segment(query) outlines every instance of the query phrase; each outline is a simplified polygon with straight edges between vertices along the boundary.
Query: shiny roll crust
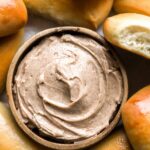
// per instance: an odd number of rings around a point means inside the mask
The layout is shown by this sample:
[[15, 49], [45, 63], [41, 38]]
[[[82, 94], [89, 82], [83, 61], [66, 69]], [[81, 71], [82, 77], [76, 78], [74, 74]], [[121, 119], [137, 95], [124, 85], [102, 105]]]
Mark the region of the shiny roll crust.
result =
[[94, 40], [88, 37], [80, 35], [75, 35], [66, 34], [59, 36], [51, 36], [44, 39], [27, 54], [20, 63], [15, 76], [14, 87], [14, 95], [19, 116], [26, 125], [31, 129], [36, 128], [45, 136], [70, 141], [76, 141], [86, 139], [99, 133], [108, 126], [116, 110], [118, 104], [120, 104], [123, 94], [123, 80], [117, 63], [113, 58], [108, 50]]
[[104, 20], [108, 15], [111, 10], [113, 4], [113, 0], [67, 0], [24, 0], [25, 3], [27, 7], [31, 12], [32, 13], [42, 16], [45, 18], [56, 21], [58, 23], [62, 25], [77, 26], [84, 27], [96, 30], [98, 27]]

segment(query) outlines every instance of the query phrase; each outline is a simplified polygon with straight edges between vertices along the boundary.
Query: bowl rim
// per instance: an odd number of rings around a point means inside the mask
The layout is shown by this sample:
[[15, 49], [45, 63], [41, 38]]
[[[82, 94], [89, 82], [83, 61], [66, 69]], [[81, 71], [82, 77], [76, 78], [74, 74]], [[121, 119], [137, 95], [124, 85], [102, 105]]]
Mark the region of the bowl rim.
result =
[[[47, 29], [38, 33], [25, 42], [19, 49], [13, 59], [8, 72], [7, 79], [6, 87], [9, 105], [12, 113], [17, 123], [22, 130], [31, 138], [35, 141], [42, 145], [43, 145], [49, 148], [63, 150], [68, 150], [79, 149], [91, 146], [106, 137], [115, 127], [119, 121], [121, 113], [121, 109], [123, 105], [126, 101], [128, 96], [128, 81], [126, 72], [122, 64], [113, 50], [112, 52], [112, 47], [105, 40], [102, 36], [95, 32], [91, 30], [86, 28], [80, 27], [66, 26], [68, 27], [59, 27]], [[106, 127], [103, 131], [98, 134], [87, 139], [76, 142], [69, 144], [65, 144], [49, 141], [41, 137], [36, 134], [23, 123], [19, 117], [15, 104], [12, 89], [13, 85], [13, 81], [15, 73], [20, 61], [22, 60], [23, 55], [25, 56], [29, 48], [30, 47], [34, 45], [37, 41], [53, 34], [60, 33], [64, 33], [67, 32], [74, 32], [80, 34], [86, 35], [94, 39], [104, 46], [110, 50], [113, 55], [113, 56], [118, 63], [122, 74], [124, 91], [121, 103], [116, 114], [113, 119], [110, 123], [108, 127]]]

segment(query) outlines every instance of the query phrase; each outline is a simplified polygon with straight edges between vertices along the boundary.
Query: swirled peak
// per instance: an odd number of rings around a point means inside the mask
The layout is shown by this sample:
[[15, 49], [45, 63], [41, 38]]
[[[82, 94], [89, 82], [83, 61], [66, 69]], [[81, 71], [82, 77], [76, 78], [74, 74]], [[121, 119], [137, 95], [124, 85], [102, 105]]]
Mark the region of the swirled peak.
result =
[[28, 125], [29, 128], [37, 128], [42, 134], [46, 136], [64, 140], [71, 140], [75, 141], [88, 138], [99, 133], [108, 126], [117, 106], [120, 102], [122, 98], [123, 88], [122, 77], [117, 64], [110, 55], [108, 50], [107, 50], [96, 41], [88, 37], [80, 35], [75, 35], [65, 34], [61, 36], [51, 36], [42, 40], [37, 46], [33, 47], [29, 53], [25, 56], [19, 65], [17, 72], [15, 76], [14, 91], [18, 113], [23, 122]]

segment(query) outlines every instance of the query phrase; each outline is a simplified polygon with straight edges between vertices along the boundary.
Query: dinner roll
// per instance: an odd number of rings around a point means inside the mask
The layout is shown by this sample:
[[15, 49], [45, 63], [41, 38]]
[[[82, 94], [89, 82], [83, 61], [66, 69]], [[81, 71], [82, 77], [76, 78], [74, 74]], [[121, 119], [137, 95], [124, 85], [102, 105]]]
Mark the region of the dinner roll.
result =
[[24, 34], [24, 30], [22, 29], [20, 30], [16, 33], [12, 35], [6, 37], [0, 38], [0, 94], [2, 93], [5, 87], [6, 79], [8, 70], [13, 57], [14, 57], [15, 54], [21, 44], [21, 43], [23, 39]]
[[129, 139], [134, 149], [135, 150], [150, 150], [150, 85], [149, 85], [138, 92], [131, 97], [124, 106], [122, 110], [122, 117], [124, 126]]
[[60, 24], [64, 25], [81, 26], [93, 29], [97, 29], [97, 28], [99, 25], [106, 17], [109, 13], [112, 7], [113, 1], [114, 0], [24, 0], [26, 4], [26, 5], [29, 9], [32, 12], [45, 17], [46, 18], [54, 20]]
[[88, 148], [91, 150], [132, 150], [132, 149], [125, 133], [124, 129], [123, 128], [119, 128], [117, 129], [116, 129], [107, 137], [102, 141], [98, 143], [92, 147], [90, 148], [92, 149]]
[[132, 13], [124, 13], [126, 14], [121, 14], [113, 16], [108, 18], [104, 23], [103, 29], [105, 38], [112, 44], [121, 48], [137, 54], [149, 59], [150, 59], [150, 17], [144, 15]]
[[0, 103], [0, 150], [46, 150], [46, 148], [42, 147], [38, 144], [35, 143], [25, 135], [23, 131], [21, 131], [15, 122], [8, 107], [6, 107], [1, 101]]
[[1, 0], [0, 3], [0, 37], [7, 36], [18, 31], [20, 28], [24, 26], [27, 21], [27, 13], [26, 8], [23, 2], [23, 0]]
[[114, 3], [114, 8], [116, 12], [121, 13], [139, 13], [144, 14], [150, 16], [150, 0], [137, 0], [139, 1], [135, 0], [115, 0]]

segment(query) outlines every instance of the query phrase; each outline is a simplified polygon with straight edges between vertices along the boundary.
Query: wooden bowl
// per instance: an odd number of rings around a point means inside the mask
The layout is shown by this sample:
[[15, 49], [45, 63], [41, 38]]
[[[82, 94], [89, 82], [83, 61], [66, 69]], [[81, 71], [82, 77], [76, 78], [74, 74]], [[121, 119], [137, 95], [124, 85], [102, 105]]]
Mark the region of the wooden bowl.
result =
[[120, 116], [120, 111], [122, 106], [125, 102], [127, 100], [128, 92], [128, 87], [127, 76], [123, 66], [122, 65], [113, 50], [109, 52], [112, 53], [112, 57], [113, 57], [117, 60], [119, 65], [120, 65], [120, 69], [122, 74], [123, 80], [123, 88], [124, 88], [122, 100], [121, 104], [118, 107], [115, 114], [113, 119], [110, 123], [109, 126], [102, 131], [98, 134], [94, 136], [84, 140], [76, 142], [64, 144], [52, 141], [49, 141], [41, 137], [26, 126], [20, 118], [17, 112], [16, 106], [15, 105], [15, 101], [13, 95], [12, 86], [13, 88], [14, 77], [16, 73], [18, 66], [20, 62], [24, 57], [32, 48], [35, 44], [36, 46], [40, 40], [51, 35], [53, 35], [57, 33], [66, 33], [79, 34], [86, 35], [92, 38], [108, 49], [112, 49], [110, 45], [104, 40], [104, 38], [99, 35], [95, 32], [85, 28], [75, 27], [60, 27], [56, 28], [53, 28], [45, 30], [37, 34], [30, 39], [26, 42], [23, 45], [19, 50], [15, 56], [10, 66], [7, 79], [7, 92], [9, 100], [9, 102], [12, 113], [21, 129], [31, 138], [37, 142], [47, 147], [55, 149], [64, 150], [80, 149], [83, 148], [90, 146], [99, 141], [100, 141], [110, 133], [118, 123]]

